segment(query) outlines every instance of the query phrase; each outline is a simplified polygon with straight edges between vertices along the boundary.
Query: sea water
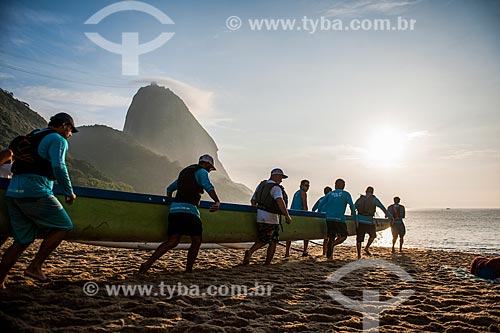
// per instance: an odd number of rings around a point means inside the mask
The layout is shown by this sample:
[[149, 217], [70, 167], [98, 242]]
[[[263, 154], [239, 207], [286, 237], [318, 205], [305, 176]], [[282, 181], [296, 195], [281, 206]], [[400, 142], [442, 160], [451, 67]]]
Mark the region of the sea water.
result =
[[[423, 248], [453, 251], [461, 251], [500, 255], [500, 209], [421, 209], [419, 210], [407, 210], [405, 219], [406, 233], [404, 240], [404, 247]], [[390, 228], [378, 233], [374, 246], [392, 246], [392, 236]], [[349, 245], [355, 245], [355, 237], [349, 237], [344, 244]], [[365, 235], [365, 242], [369, 236]], [[396, 248], [400, 245], [398, 240]]]

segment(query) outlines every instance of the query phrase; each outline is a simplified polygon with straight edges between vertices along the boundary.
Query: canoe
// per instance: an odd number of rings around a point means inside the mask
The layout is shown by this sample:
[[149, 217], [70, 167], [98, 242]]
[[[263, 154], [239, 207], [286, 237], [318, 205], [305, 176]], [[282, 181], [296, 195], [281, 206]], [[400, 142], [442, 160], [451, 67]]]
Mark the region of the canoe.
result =
[[[162, 244], [158, 242], [115, 242], [93, 241], [72, 241], [83, 244], [97, 246], [117, 248], [133, 249], [148, 250], [154, 250]], [[200, 249], [222, 249], [226, 248], [235, 249], [248, 249], [254, 244], [250, 242], [245, 243], [202, 243]], [[173, 250], [188, 250], [191, 244], [189, 243], [179, 243]]]
[[[67, 240], [115, 242], [160, 242], [166, 239], [167, 235], [168, 212], [172, 199], [164, 196], [116, 191], [74, 186], [74, 191], [78, 198], [73, 205], [65, 207], [73, 222], [74, 228], [68, 235]], [[203, 223], [203, 241], [207, 243], [235, 243], [254, 242], [256, 238], [256, 208], [248, 205], [222, 203], [218, 212], [208, 212], [212, 202], [202, 201], [200, 205], [200, 212]], [[289, 225], [283, 222], [283, 230], [280, 234], [280, 240], [323, 239], [326, 235], [325, 214], [312, 212], [289, 210], [293, 222]], [[9, 235], [9, 222], [5, 202], [5, 193], [9, 179], [0, 179], [0, 235]], [[378, 232], [390, 226], [388, 219], [376, 219], [376, 226]], [[347, 225], [349, 236], [355, 235], [355, 226], [353, 221], [348, 217]], [[63, 203], [64, 199], [55, 185], [54, 192]], [[190, 242], [189, 237], [183, 237], [180, 242]]]

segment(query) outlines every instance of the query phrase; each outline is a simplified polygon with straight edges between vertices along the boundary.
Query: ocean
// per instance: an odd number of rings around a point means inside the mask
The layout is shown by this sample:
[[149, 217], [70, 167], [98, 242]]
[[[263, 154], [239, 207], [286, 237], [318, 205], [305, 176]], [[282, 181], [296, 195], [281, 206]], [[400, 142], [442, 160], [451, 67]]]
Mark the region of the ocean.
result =
[[[490, 255], [500, 255], [500, 209], [423, 209], [419, 210], [407, 210], [405, 219], [404, 220], [407, 232], [405, 238], [404, 247], [435, 249], [453, 251], [462, 251], [487, 254]], [[373, 245], [378, 246], [392, 246], [392, 236], [389, 228], [379, 233], [377, 238]], [[344, 244], [349, 245], [355, 245], [355, 237], [349, 237]]]

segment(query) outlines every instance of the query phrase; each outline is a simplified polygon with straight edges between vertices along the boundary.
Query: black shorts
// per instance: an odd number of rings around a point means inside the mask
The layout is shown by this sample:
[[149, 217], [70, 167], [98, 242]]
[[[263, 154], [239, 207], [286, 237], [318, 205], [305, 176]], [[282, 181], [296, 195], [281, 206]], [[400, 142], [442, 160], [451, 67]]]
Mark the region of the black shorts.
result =
[[366, 224], [358, 223], [358, 227], [356, 231], [357, 237], [357, 241], [358, 243], [362, 243], [364, 242], [365, 234], [368, 233], [368, 235], [372, 238], [376, 238], [376, 228], [375, 224]]
[[404, 237], [406, 233], [406, 231], [404, 223], [393, 223], [391, 229], [393, 237], [394, 238], [398, 237], [396, 236], [403, 237]]
[[326, 221], [327, 231], [327, 237], [330, 238], [335, 238], [336, 236], [343, 237], [347, 237], [348, 235], [347, 227], [346, 223], [334, 221]]
[[261, 223], [257, 222], [259, 223], [256, 223], [257, 227], [257, 236], [259, 241], [266, 244], [278, 243], [279, 241], [279, 228], [280, 228], [279, 224], [275, 224]]
[[168, 226], [167, 233], [169, 236], [174, 235], [202, 236], [202, 223], [199, 217], [193, 214], [187, 213], [170, 213], [168, 216]]

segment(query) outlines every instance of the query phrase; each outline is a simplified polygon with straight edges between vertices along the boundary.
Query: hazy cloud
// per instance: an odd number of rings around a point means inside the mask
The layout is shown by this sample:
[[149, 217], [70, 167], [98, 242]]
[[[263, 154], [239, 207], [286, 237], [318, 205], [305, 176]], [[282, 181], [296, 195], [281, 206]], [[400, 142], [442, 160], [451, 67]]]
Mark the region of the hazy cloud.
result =
[[187, 83], [167, 77], [145, 77], [140, 79], [132, 81], [133, 83], [148, 84], [154, 82], [161, 86], [164, 86], [170, 89], [182, 99], [186, 104], [191, 112], [195, 115], [203, 117], [213, 113], [214, 109], [214, 92], [201, 89]]
[[209, 127], [215, 127], [236, 132], [240, 132], [243, 131], [239, 128], [235, 127], [236, 120], [232, 118], [211, 118], [204, 121], [204, 125], [208, 126]]
[[344, 144], [339, 145], [332, 145], [316, 146], [312, 146], [307, 154], [310, 155], [318, 155], [323, 156], [337, 160], [358, 160], [363, 158], [366, 153], [366, 149], [360, 147]]
[[12, 75], [11, 74], [5, 73], [0, 72], [0, 79], [12, 79], [16, 77]]
[[500, 158], [500, 151], [492, 149], [476, 150], [470, 150], [460, 149], [442, 157], [443, 159], [454, 160], [476, 159], [481, 158], [485, 158], [496, 159]]
[[31, 24], [44, 25], [59, 25], [66, 24], [72, 22], [71, 18], [67, 15], [62, 14], [57, 12], [49, 11], [38, 9], [36, 10], [17, 4], [8, 9], [10, 16], [14, 21], [18, 23], [25, 24], [28, 22]]
[[430, 133], [426, 130], [423, 130], [419, 131], [415, 131], [407, 134], [407, 136], [409, 139], [413, 139], [426, 137], [430, 136]]
[[363, 0], [349, 1], [341, 1], [336, 3], [328, 9], [325, 15], [332, 17], [352, 17], [357, 16], [357, 17], [369, 14], [374, 14], [389, 15], [400, 14], [408, 10], [412, 6], [421, 1], [419, 0], [413, 0], [403, 1], [393, 0], [395, 1], [387, 0], [380, 1], [376, 0]]
[[109, 92], [91, 91], [86, 92], [84, 91], [78, 91], [67, 89], [63, 89], [51, 88], [43, 86], [30, 86], [21, 88], [17, 94], [30, 101], [31, 102], [39, 100], [43, 100], [57, 104], [59, 103], [64, 104], [75, 104], [84, 106], [111, 107], [121, 106], [128, 107], [131, 101], [131, 97], [117, 95]]
[[122, 128], [123, 119], [117, 116], [116, 110], [126, 110], [130, 103], [132, 98], [129, 96], [122, 96], [108, 92], [92, 91], [79, 91], [68, 89], [63, 89], [51, 88], [43, 86], [29, 86], [15, 90], [15, 96], [20, 100], [27, 101], [32, 109], [47, 119], [55, 113], [63, 111], [72, 114], [75, 119], [77, 126], [88, 124], [94, 124], [98, 123], [105, 124], [114, 128]]
[[27, 38], [14, 37], [10, 38], [10, 42], [16, 46], [19, 47], [23, 47], [30, 44], [31, 42], [32, 41]]

